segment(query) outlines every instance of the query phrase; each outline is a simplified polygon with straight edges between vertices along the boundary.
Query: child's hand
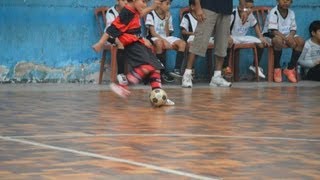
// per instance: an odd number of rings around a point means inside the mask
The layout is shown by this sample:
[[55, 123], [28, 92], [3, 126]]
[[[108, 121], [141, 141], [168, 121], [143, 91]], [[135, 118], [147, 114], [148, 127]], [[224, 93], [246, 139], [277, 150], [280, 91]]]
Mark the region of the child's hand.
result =
[[116, 38], [115, 41], [115, 43], [118, 49], [124, 49], [124, 47], [122, 43], [120, 42], [118, 38]]
[[152, 5], [150, 6], [154, 9], [161, 5], [161, 0], [154, 0]]
[[165, 20], [168, 21], [171, 15], [169, 11], [166, 13]]
[[249, 15], [250, 14], [246, 12], [242, 12], [244, 13], [241, 13], [241, 18], [242, 24], [245, 24], [247, 22]]
[[292, 35], [288, 35], [290, 36], [286, 37], [286, 41], [288, 45], [295, 47], [296, 45], [296, 41], [295, 43], [294, 36]]
[[152, 44], [148, 39], [144, 38], [143, 38], [145, 46], [148, 46], [146, 47], [151, 48], [152, 46]]
[[271, 46], [271, 44], [263, 37], [261, 37], [259, 38], [264, 46], [267, 47]]

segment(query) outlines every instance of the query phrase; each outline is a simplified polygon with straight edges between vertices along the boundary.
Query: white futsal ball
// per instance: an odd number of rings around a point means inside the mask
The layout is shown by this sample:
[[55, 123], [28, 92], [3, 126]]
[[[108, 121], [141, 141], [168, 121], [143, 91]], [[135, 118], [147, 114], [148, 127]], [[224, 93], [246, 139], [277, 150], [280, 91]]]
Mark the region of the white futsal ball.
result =
[[153, 90], [152, 90], [149, 96], [150, 101], [153, 106], [158, 107], [163, 106], [167, 99], [167, 95], [166, 92], [162, 89], [155, 89]]

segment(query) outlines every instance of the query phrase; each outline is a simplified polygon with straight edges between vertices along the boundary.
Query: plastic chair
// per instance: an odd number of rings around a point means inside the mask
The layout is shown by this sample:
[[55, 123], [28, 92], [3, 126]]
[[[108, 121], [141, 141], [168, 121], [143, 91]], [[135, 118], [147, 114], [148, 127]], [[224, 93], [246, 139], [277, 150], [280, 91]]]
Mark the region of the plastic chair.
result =
[[[101, 56], [100, 67], [99, 79], [98, 83], [101, 84], [104, 71], [104, 67], [106, 59], [106, 55], [109, 50], [111, 54], [111, 67], [110, 78], [111, 82], [114, 82], [116, 80], [117, 70], [117, 62], [116, 58], [117, 48], [114, 46], [109, 44], [105, 44], [103, 48], [102, 57]], [[104, 32], [104, 28], [106, 25], [106, 13], [109, 7], [103, 6], [101, 7], [96, 8], [94, 12], [97, 23], [100, 36], [102, 36]]]
[[[234, 81], [239, 81], [239, 51], [242, 49], [252, 49], [254, 54], [254, 59], [256, 72], [256, 80], [258, 81], [260, 80], [258, 72], [258, 62], [257, 49], [255, 43], [246, 43], [244, 44], [234, 44], [231, 50], [229, 61], [231, 65], [231, 69], [233, 70], [234, 74]], [[256, 18], [260, 27], [264, 27], [264, 24], [267, 18], [268, 13], [271, 9], [271, 7], [261, 6], [257, 6], [253, 8], [253, 14]], [[268, 47], [268, 81], [270, 81], [270, 77], [272, 77], [271, 82], [273, 78], [274, 57], [272, 47]]]
[[[269, 13], [272, 8], [273, 7], [261, 6], [257, 6], [253, 8], [253, 13], [255, 16], [260, 26], [260, 27], [264, 27], [265, 23], [267, 19], [267, 17]], [[267, 72], [268, 81], [271, 82], [273, 81], [274, 65], [274, 53], [273, 48], [274, 47], [270, 46], [266, 49], [268, 49], [268, 74]]]

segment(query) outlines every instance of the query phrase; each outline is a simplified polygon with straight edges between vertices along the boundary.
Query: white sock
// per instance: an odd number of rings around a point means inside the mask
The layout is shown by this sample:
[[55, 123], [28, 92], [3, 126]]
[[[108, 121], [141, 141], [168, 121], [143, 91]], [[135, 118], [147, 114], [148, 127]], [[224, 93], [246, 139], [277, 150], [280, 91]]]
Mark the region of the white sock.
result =
[[217, 71], [214, 71], [214, 77], [217, 77], [222, 75], [222, 74], [221, 70]]
[[192, 73], [192, 69], [185, 69], [185, 70], [184, 74], [188, 74], [191, 75]]

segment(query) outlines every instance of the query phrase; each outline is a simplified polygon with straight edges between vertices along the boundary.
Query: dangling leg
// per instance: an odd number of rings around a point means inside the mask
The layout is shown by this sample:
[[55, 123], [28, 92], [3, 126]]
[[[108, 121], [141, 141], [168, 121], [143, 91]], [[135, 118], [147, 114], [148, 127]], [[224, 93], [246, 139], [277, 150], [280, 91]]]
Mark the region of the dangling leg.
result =
[[[153, 66], [149, 65], [142, 65], [135, 68], [129, 73], [127, 75], [128, 84], [138, 84], [144, 78], [153, 71], [156, 69]], [[129, 96], [130, 92], [127, 87], [120, 84], [111, 83], [110, 86], [111, 90], [115, 92], [118, 95], [123, 98], [125, 98]]]

